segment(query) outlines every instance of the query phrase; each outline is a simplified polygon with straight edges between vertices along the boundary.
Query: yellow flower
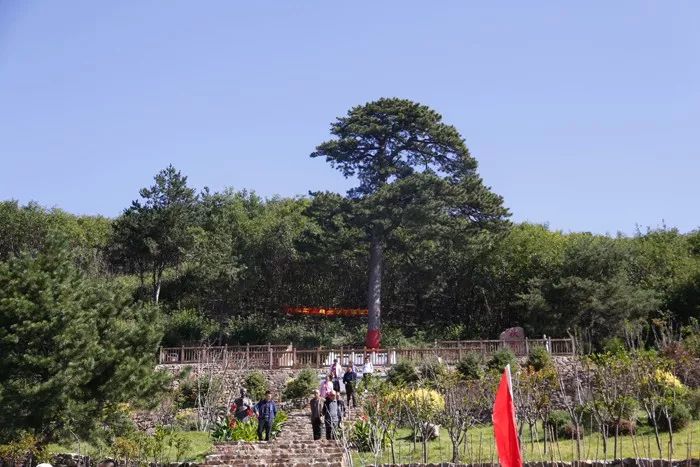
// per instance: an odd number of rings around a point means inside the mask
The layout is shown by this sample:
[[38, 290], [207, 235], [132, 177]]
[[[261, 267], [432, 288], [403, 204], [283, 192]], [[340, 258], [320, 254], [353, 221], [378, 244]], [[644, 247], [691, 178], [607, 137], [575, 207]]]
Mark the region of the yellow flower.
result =
[[439, 411], [444, 409], [445, 403], [443, 396], [436, 391], [431, 389], [420, 388], [409, 390], [401, 390], [395, 391], [387, 395], [387, 403], [394, 405], [401, 403], [411, 408], [416, 408], [425, 411]]

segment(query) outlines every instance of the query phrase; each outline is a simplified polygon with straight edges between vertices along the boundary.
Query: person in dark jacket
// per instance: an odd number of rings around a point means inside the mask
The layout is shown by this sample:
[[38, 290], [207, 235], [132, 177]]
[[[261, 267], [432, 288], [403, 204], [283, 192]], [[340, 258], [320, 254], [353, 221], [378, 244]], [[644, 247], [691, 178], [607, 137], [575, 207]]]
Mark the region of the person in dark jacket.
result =
[[339, 427], [343, 416], [341, 404], [336, 399], [336, 395], [334, 391], [329, 392], [323, 407], [323, 412], [326, 431], [326, 439], [331, 440], [336, 438]]
[[352, 366], [348, 366], [343, 376], [343, 382], [345, 386], [346, 393], [347, 399], [347, 406], [349, 409], [351, 398], [352, 400], [352, 406], [356, 408], [355, 390], [355, 386], [357, 378], [357, 375], [353, 369]]
[[310, 400], [311, 418], [313, 437], [314, 440], [318, 440], [321, 439], [322, 429], [321, 431], [322, 422], [321, 418], [323, 414], [324, 402], [320, 395], [320, 391], [315, 389], [313, 396]]
[[258, 417], [258, 427], [257, 431], [258, 439], [262, 441], [263, 430], [265, 433], [265, 441], [270, 441], [270, 435], [272, 427], [277, 411], [276, 405], [272, 399], [271, 391], [267, 390], [264, 398], [255, 405], [255, 412]]

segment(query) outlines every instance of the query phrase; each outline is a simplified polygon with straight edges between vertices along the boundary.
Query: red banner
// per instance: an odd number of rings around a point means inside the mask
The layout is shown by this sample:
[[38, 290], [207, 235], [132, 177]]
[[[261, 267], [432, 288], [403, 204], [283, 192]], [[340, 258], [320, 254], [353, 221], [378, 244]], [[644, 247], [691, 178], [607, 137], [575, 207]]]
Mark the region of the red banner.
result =
[[345, 317], [352, 317], [367, 316], [369, 310], [365, 309], [343, 308], [329, 308], [307, 307], [296, 307], [284, 306], [283, 311], [288, 314], [295, 314], [311, 316]]
[[504, 371], [498, 388], [493, 408], [493, 414], [492, 418], [495, 438], [499, 460], [502, 467], [522, 467], [523, 464], [520, 450], [511, 383], [510, 365], [508, 365]]

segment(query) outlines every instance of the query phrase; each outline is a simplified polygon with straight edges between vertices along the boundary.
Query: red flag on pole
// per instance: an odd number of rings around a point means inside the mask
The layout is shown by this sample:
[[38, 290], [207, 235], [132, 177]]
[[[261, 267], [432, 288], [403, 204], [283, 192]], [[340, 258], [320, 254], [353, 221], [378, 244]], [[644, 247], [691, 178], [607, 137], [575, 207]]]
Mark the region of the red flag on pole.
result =
[[494, 433], [499, 459], [502, 467], [519, 467], [523, 466], [519, 445], [516, 422], [511, 380], [510, 365], [508, 365], [503, 372], [497, 392], [493, 408], [493, 417]]

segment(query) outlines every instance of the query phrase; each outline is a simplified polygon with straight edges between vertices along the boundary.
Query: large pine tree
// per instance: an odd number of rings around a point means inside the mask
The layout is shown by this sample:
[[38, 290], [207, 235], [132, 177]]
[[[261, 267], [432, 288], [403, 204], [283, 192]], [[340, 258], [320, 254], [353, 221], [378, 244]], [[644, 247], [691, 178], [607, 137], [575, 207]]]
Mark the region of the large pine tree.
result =
[[499, 225], [508, 214], [502, 203], [502, 199], [483, 184], [477, 173], [477, 162], [470, 154], [461, 135], [453, 126], [443, 123], [441, 115], [426, 106], [404, 99], [384, 98], [354, 108], [331, 124], [331, 133], [335, 138], [319, 145], [311, 157], [323, 157], [347, 177], [357, 177], [359, 185], [349, 191], [348, 196], [355, 201], [357, 222], [364, 226], [369, 242], [368, 293], [369, 323], [366, 344], [370, 349], [380, 345], [381, 291], [384, 251], [388, 237], [399, 227], [422, 227], [433, 224], [451, 225], [455, 234], [466, 233]]

